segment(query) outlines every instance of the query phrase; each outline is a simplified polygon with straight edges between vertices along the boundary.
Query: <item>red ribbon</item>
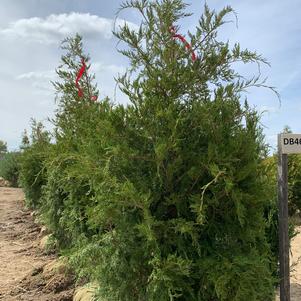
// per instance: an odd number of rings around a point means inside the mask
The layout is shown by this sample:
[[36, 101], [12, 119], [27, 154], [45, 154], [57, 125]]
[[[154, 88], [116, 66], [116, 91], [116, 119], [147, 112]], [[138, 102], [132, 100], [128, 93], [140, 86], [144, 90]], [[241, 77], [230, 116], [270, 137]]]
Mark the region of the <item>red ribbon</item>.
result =
[[82, 58], [81, 63], [82, 61], [82, 65], [77, 75], [76, 79], [75, 84], [78, 89], [78, 95], [79, 97], [83, 97], [83, 92], [81, 88], [80, 89], [79, 81], [83, 75], [86, 69], [86, 66], [84, 58]]
[[171, 34], [172, 32], [172, 36], [173, 38], [177, 38], [186, 46], [184, 47], [192, 52], [191, 56], [192, 54], [192, 61], [194, 62], [197, 58], [196, 54], [195, 53], [192, 49], [191, 45], [189, 44], [185, 38], [185, 37], [180, 34], [177, 34], [174, 26], [171, 26], [170, 29]]
[[[86, 70], [86, 66], [84, 58], [82, 58], [81, 63], [82, 61], [82, 65], [78, 72], [78, 75], [77, 73], [75, 84], [78, 90], [78, 95], [79, 97], [83, 97], [83, 92], [79, 84], [79, 82], [83, 75]], [[91, 95], [91, 100], [93, 101], [97, 101], [97, 96], [93, 95], [92, 97]]]

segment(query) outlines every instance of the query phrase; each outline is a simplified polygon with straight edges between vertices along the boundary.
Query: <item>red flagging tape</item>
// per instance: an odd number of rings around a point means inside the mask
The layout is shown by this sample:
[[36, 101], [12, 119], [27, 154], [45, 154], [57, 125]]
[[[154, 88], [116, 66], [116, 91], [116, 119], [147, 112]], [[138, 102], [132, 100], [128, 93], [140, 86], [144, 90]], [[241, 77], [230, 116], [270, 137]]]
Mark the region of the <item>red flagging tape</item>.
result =
[[[86, 66], [84, 58], [82, 58], [81, 63], [82, 61], [82, 65], [78, 72], [78, 75], [77, 73], [75, 84], [78, 90], [78, 95], [79, 97], [83, 97], [83, 92], [79, 84], [79, 82], [86, 70]], [[92, 97], [91, 95], [91, 100], [93, 101], [97, 101], [97, 96], [93, 95]]]
[[78, 95], [79, 97], [83, 97], [83, 92], [81, 88], [80, 89], [79, 81], [83, 75], [86, 69], [86, 66], [84, 58], [82, 58], [82, 65], [77, 75], [76, 79], [75, 84], [78, 89]]
[[191, 51], [192, 59], [193, 63], [197, 58], [197, 57], [195, 53], [192, 49], [190, 44], [189, 44], [185, 38], [185, 37], [180, 34], [177, 34], [174, 26], [171, 26], [170, 29], [171, 34], [172, 32], [172, 37], [175, 38], [179, 39], [185, 46], [185, 48]]

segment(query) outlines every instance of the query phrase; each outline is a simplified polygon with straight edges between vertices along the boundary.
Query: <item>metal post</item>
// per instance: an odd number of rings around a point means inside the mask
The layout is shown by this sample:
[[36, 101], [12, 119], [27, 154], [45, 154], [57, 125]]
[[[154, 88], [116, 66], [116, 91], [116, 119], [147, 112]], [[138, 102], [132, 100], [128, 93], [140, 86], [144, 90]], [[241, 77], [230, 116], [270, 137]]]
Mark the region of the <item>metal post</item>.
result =
[[[287, 154], [282, 154], [280, 143], [278, 145], [278, 195], [279, 217], [279, 251], [280, 273], [280, 301], [290, 301], [290, 277], [289, 250], [288, 222], [288, 169]], [[280, 135], [279, 137], [278, 141], [280, 141]]]

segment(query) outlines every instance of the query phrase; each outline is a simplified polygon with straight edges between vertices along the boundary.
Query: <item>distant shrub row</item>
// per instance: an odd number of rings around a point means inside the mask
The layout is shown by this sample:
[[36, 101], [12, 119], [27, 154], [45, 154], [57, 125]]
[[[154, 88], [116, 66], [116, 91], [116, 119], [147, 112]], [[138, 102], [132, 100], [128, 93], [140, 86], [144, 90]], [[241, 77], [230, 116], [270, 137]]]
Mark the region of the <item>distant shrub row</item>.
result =
[[4, 178], [5, 180], [9, 181], [10, 185], [17, 188], [18, 184], [19, 170], [18, 164], [19, 152], [7, 152], [1, 157], [0, 158], [0, 177]]

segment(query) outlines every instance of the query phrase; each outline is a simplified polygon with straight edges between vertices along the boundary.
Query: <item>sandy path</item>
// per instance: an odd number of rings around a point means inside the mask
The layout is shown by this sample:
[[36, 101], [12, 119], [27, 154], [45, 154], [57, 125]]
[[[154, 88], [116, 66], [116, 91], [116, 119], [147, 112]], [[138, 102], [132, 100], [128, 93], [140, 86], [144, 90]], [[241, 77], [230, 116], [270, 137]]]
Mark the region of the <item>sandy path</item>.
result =
[[[301, 301], [301, 226], [299, 226], [296, 230], [300, 233], [293, 239], [292, 244], [292, 246], [290, 259], [291, 269], [291, 301]], [[276, 301], [279, 301], [279, 292], [277, 292]]]
[[291, 264], [292, 266], [293, 264], [291, 275], [291, 301], [301, 301], [301, 227], [299, 226], [296, 230], [300, 233], [293, 239], [292, 244], [292, 252], [290, 260]]
[[[21, 189], [0, 188], [0, 269], [0, 297], [15, 288], [17, 283], [35, 267], [37, 267], [43, 262], [43, 258], [32, 258], [29, 256], [31, 252], [32, 246], [29, 241], [24, 241], [22, 238], [20, 229], [25, 222], [29, 212], [26, 212], [21, 209], [20, 203], [24, 197]], [[33, 227], [32, 230], [32, 234], [39, 231]], [[8, 301], [8, 296], [4, 299]]]
[[[66, 293], [58, 290], [56, 286], [49, 287], [49, 279], [45, 279], [42, 272], [44, 265], [54, 259], [54, 256], [46, 255], [37, 247], [40, 239], [40, 228], [33, 222], [33, 218], [28, 210], [24, 209], [23, 201], [24, 197], [21, 189], [17, 189], [0, 187], [0, 300], [11, 301], [23, 300], [30, 301], [45, 301], [72, 300], [71, 296], [73, 292], [69, 291]], [[56, 279], [51, 279], [51, 283], [55, 284]]]

